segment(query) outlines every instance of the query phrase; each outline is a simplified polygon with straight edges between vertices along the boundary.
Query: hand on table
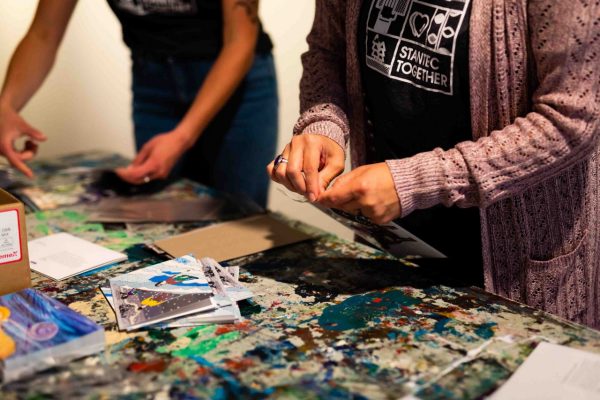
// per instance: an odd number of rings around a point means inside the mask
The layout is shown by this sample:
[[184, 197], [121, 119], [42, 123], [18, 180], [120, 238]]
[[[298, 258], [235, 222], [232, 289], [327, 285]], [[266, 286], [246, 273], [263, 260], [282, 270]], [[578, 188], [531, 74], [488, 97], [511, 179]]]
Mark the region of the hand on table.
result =
[[[30, 126], [13, 108], [7, 107], [0, 107], [0, 154], [7, 158], [12, 166], [30, 178], [33, 178], [33, 172], [24, 162], [31, 160], [36, 155], [38, 147], [37, 142], [46, 141], [46, 136], [36, 129]], [[23, 136], [27, 137], [25, 144], [23, 149], [16, 149], [16, 140]]]
[[314, 134], [302, 134], [294, 137], [281, 154], [289, 162], [280, 164], [275, 168], [273, 161], [267, 167], [267, 171], [273, 181], [280, 183], [290, 190], [305, 196], [312, 202], [316, 201], [324, 190], [329, 186], [330, 182], [344, 170], [345, 151], [335, 141], [325, 136]]
[[401, 215], [401, 206], [390, 170], [386, 163], [378, 163], [359, 167], [337, 179], [332, 186], [319, 197], [319, 203], [330, 208], [340, 209], [353, 214], [361, 213], [377, 224], [385, 224]]
[[167, 178], [173, 167], [180, 158], [191, 145], [186, 135], [181, 134], [177, 130], [157, 135], [144, 145], [130, 165], [116, 170], [121, 179], [133, 184], [141, 184], [146, 183], [150, 180]]

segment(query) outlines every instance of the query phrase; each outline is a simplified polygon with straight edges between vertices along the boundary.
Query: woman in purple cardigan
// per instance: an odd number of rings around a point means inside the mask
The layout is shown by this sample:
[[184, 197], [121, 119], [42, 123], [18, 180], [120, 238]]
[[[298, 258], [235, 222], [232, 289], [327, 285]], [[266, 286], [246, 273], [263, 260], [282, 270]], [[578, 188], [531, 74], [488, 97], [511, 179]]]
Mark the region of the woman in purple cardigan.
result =
[[[400, 223], [459, 262], [452, 265], [469, 270], [474, 284], [478, 282], [477, 267], [487, 290], [593, 327], [600, 327], [600, 264], [599, 209], [600, 5], [597, 1], [511, 0], [317, 0], [315, 23], [308, 38], [309, 50], [303, 57], [304, 73], [301, 84], [301, 114], [292, 140], [268, 170], [275, 181], [322, 204], [367, 216], [379, 224], [401, 217]], [[353, 170], [328, 184], [344, 170], [345, 149], [349, 143]]]

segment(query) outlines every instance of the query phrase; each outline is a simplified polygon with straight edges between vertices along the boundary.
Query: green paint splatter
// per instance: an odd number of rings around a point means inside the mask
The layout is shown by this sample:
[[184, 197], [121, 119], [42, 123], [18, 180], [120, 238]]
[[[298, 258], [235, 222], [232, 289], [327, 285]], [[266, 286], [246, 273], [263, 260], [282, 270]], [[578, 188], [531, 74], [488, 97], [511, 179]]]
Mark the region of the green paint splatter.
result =
[[47, 219], [46, 213], [40, 211], [35, 213], [35, 216], [38, 221], [46, 221]]
[[63, 215], [68, 219], [73, 222], [80, 222], [85, 221], [87, 217], [84, 215], [75, 211], [69, 210], [65, 210], [64, 212], [63, 210]]
[[172, 353], [173, 356], [184, 357], [189, 357], [200, 356], [205, 354], [217, 348], [221, 343], [237, 339], [240, 335], [240, 331], [233, 331], [215, 337], [197, 342], [193, 341], [186, 347], [182, 349], [177, 350]]
[[127, 232], [120, 230], [122, 231], [113, 231], [108, 233], [108, 237], [113, 238], [121, 239], [123, 238], [127, 238], [128, 236]]
[[148, 333], [149, 337], [155, 340], [163, 342], [167, 344], [169, 344], [175, 341], [176, 337], [168, 330], [155, 329], [151, 329]]
[[74, 232], [78, 233], [81, 232], [93, 232], [102, 233], [104, 232], [104, 228], [102, 224], [94, 223], [90, 224], [86, 224], [74, 228]]
[[37, 225], [36, 228], [37, 231], [42, 234], [46, 236], [50, 234], [50, 228], [47, 226], [49, 225]]

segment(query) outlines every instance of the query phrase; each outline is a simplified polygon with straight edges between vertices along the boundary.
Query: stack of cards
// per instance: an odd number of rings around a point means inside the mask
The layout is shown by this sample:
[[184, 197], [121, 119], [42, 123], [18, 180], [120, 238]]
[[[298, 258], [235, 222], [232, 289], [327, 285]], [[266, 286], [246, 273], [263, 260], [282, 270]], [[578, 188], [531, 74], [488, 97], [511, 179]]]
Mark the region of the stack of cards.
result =
[[16, 380], [47, 368], [65, 365], [72, 360], [101, 352], [104, 348], [104, 331], [102, 327], [58, 301], [32, 289], [27, 289], [0, 297], [0, 381], [5, 382]]
[[234, 323], [242, 318], [236, 302], [252, 297], [252, 293], [239, 282], [239, 267], [224, 267], [208, 257], [198, 260], [191, 254], [113, 278], [100, 288], [115, 312], [120, 330], [132, 330], [152, 325], [159, 328], [189, 327], [210, 323]]

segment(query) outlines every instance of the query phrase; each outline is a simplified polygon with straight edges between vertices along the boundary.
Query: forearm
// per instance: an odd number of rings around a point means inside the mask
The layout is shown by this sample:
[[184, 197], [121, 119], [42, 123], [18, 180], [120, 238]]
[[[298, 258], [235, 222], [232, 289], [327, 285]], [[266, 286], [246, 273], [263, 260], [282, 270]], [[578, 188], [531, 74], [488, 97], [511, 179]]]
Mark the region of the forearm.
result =
[[301, 115], [294, 128], [294, 134], [312, 133], [324, 135], [332, 139], [345, 148], [349, 135], [349, 125], [347, 117], [347, 99], [345, 75], [346, 63], [345, 43], [346, 39], [345, 28], [346, 2], [337, 0], [318, 0], [316, 4], [315, 17], [312, 29], [307, 38], [309, 49], [302, 57], [303, 73], [300, 85], [300, 109]]
[[193, 103], [184, 117], [176, 128], [190, 145], [196, 141], [212, 120], [230, 98], [251, 67], [254, 57], [255, 40], [250, 42], [234, 42], [224, 46], [208, 74]]
[[0, 105], [9, 107], [17, 111], [21, 110], [42, 84], [52, 67], [59, 47], [76, 4], [78, 0], [61, 0], [60, 2], [52, 0], [40, 0], [32, 23], [27, 33], [16, 49], [11, 59], [0, 96]]
[[49, 45], [48, 40], [35, 34], [28, 34], [20, 43], [16, 49], [11, 59], [7, 72], [2, 91], [0, 94], [0, 105], [8, 106], [17, 111], [20, 111], [39, 88], [47, 76], [54, 62], [57, 50], [55, 46]]

